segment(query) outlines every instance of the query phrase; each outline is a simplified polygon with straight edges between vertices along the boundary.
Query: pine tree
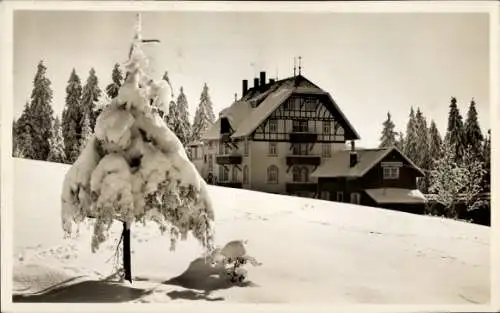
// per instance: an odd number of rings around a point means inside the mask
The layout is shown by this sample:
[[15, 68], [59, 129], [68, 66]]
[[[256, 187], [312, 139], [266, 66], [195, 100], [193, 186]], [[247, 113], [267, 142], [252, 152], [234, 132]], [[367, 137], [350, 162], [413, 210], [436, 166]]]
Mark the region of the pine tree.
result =
[[83, 122], [81, 135], [79, 143], [79, 150], [81, 154], [87, 143], [93, 132], [92, 131], [90, 124], [90, 118], [86, 113], [84, 116]]
[[462, 166], [464, 168], [465, 176], [465, 183], [463, 191], [461, 193], [465, 201], [466, 206], [468, 210], [473, 210], [481, 206], [483, 202], [478, 198], [479, 194], [483, 191], [483, 187], [484, 177], [486, 173], [483, 162], [479, 159], [473, 149], [467, 149], [464, 153], [464, 158]]
[[457, 106], [457, 102], [456, 98], [452, 97], [450, 107], [448, 122], [447, 132], [445, 137], [445, 141], [451, 146], [454, 152], [455, 156], [454, 158], [455, 162], [461, 162], [463, 158], [465, 147], [465, 141], [464, 128], [463, 124], [462, 117]]
[[19, 152], [25, 149], [29, 146], [29, 150], [23, 152], [23, 157], [30, 159], [34, 158], [34, 151], [32, 150], [31, 127], [31, 116], [30, 103], [26, 102], [22, 113], [20, 117], [14, 122], [13, 129], [13, 140], [15, 143], [14, 151], [18, 151]]
[[404, 151], [404, 134], [403, 132], [399, 132], [398, 135], [398, 137], [395, 143], [395, 145], [400, 151]]
[[387, 147], [391, 147], [395, 145], [396, 143], [396, 132], [394, 131], [395, 127], [395, 123], [391, 120], [391, 115], [389, 111], [387, 114], [387, 119], [384, 121], [383, 126], [382, 134], [381, 138], [381, 142], [379, 146], [380, 148]]
[[61, 126], [59, 118], [55, 117], [54, 124], [53, 126], [51, 140], [50, 138], [51, 149], [47, 159], [48, 161], [61, 163], [65, 162], [65, 150]]
[[200, 98], [200, 102], [198, 106], [194, 117], [193, 128], [193, 132], [192, 141], [199, 141], [206, 130], [213, 124], [215, 120], [215, 116], [213, 112], [213, 107], [208, 92], [208, 88], [205, 82]]
[[33, 159], [35, 152], [33, 146], [33, 142], [31, 134], [32, 133], [31, 126], [27, 124], [23, 126], [18, 126], [16, 132], [17, 136], [18, 136], [16, 149], [14, 152], [14, 157], [18, 157], [22, 158]]
[[438, 201], [445, 206], [448, 217], [456, 218], [458, 217], [458, 213], [456, 209], [456, 204], [459, 199], [459, 195], [463, 190], [467, 182], [466, 177], [467, 174], [464, 168], [459, 165], [455, 160], [455, 148], [449, 142], [445, 142], [443, 148], [442, 157], [436, 160], [433, 168], [431, 171], [429, 192], [436, 194]]
[[113, 68], [112, 73], [112, 83], [107, 86], [106, 88], [106, 92], [107, 96], [111, 99], [115, 98], [118, 94], [119, 89], [121, 86], [123, 82], [123, 76], [118, 63], [116, 63]]
[[404, 141], [404, 154], [413, 161], [416, 162], [419, 154], [418, 147], [417, 128], [417, 124], [415, 114], [412, 106], [410, 113], [409, 118], [407, 125], [406, 132], [406, 137]]
[[16, 128], [17, 123], [16, 119], [13, 120], [12, 129], [12, 154], [14, 157], [16, 150], [17, 152], [17, 139], [18, 137], [16, 133], [17, 127]]
[[467, 117], [465, 124], [465, 147], [472, 150], [472, 155], [480, 158], [482, 153], [483, 140], [484, 140], [482, 132], [479, 125], [478, 119], [478, 115], [476, 110], [475, 103], [474, 99], [472, 99], [468, 110]]
[[428, 170], [430, 167], [430, 161], [431, 159], [429, 154], [430, 150], [429, 139], [429, 130], [427, 126], [427, 122], [420, 109], [417, 109], [416, 118], [415, 116], [416, 122], [417, 144], [417, 151], [419, 152], [416, 159], [416, 163], [421, 169]]
[[443, 142], [436, 125], [434, 120], [431, 120], [431, 122], [429, 130], [429, 153], [431, 161], [441, 158], [442, 146]]
[[[90, 121], [91, 129], [94, 130], [95, 124], [97, 117], [96, 107], [101, 95], [101, 91], [98, 85], [98, 80], [95, 71], [93, 67], [89, 72], [89, 76], [84, 87], [82, 91], [82, 101], [81, 101], [84, 113], [89, 115]], [[80, 125], [83, 127], [83, 124]], [[81, 122], [83, 123], [83, 119]]]
[[485, 173], [484, 178], [482, 183], [483, 187], [483, 192], [491, 192], [491, 130], [487, 130], [487, 135], [484, 141], [482, 152], [483, 156], [483, 158], [482, 156]]
[[189, 144], [192, 132], [191, 125], [189, 121], [188, 104], [187, 99], [183, 91], [183, 87], [181, 87], [179, 95], [175, 106], [173, 112], [173, 116], [171, 116], [173, 127], [172, 129], [181, 142], [185, 148], [188, 143]]
[[64, 141], [65, 153], [67, 157], [66, 161], [71, 164], [75, 161], [77, 156], [73, 153], [74, 149], [78, 150], [79, 145], [83, 113], [83, 109], [81, 105], [82, 88], [80, 79], [74, 68], [70, 75], [66, 89], [65, 107], [62, 114], [62, 133]]
[[39, 160], [46, 160], [50, 151], [50, 144], [49, 140], [52, 132], [53, 114], [53, 110], [51, 105], [52, 95], [51, 82], [46, 76], [46, 68], [42, 61], [39, 61], [37, 68], [37, 72], [34, 79], [34, 87], [31, 96], [30, 112], [31, 136], [34, 154], [32, 159]]

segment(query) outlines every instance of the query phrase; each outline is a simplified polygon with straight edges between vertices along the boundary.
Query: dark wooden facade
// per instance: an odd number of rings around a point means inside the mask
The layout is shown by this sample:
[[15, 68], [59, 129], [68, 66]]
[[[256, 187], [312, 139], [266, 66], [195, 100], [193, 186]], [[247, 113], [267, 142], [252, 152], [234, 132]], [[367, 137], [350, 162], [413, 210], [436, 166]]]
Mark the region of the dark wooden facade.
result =
[[[318, 194], [327, 200], [342, 202], [349, 202], [358, 201], [350, 196], [354, 193], [359, 194], [359, 204], [414, 213], [424, 214], [425, 204], [380, 204], [373, 200], [365, 191], [366, 189], [387, 188], [394, 188], [417, 189], [417, 178], [422, 176], [419, 170], [412, 165], [397, 151], [393, 150], [369, 170], [361, 177], [346, 177], [318, 178]], [[399, 177], [396, 179], [384, 179], [382, 164], [385, 162], [400, 162], [402, 165], [399, 170]]]

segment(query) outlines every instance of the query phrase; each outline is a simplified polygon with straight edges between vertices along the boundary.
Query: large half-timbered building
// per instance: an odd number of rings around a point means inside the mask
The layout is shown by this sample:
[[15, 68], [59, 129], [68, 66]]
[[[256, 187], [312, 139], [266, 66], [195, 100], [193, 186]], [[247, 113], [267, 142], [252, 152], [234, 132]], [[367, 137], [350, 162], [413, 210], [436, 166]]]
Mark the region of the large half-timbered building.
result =
[[[229, 107], [223, 110], [215, 123], [203, 136], [201, 142], [195, 143], [190, 148], [193, 162], [208, 183], [235, 188], [241, 188], [273, 193], [310, 197], [320, 197], [335, 201], [341, 200], [330, 194], [336, 194], [333, 190], [326, 197], [327, 186], [334, 186], [335, 177], [329, 179], [318, 172], [318, 168], [322, 168], [344, 157], [348, 160], [359, 151], [355, 149], [355, 143], [360, 137], [329, 93], [323, 90], [301, 74], [280, 80], [266, 80], [266, 72], [261, 72], [259, 78], [255, 78], [251, 88], [247, 80], [242, 80], [242, 96]], [[345, 195], [341, 201], [350, 202], [350, 190], [343, 188]], [[349, 169], [349, 161], [341, 163]], [[318, 180], [323, 183], [318, 186]], [[358, 187], [355, 192], [360, 192]]]

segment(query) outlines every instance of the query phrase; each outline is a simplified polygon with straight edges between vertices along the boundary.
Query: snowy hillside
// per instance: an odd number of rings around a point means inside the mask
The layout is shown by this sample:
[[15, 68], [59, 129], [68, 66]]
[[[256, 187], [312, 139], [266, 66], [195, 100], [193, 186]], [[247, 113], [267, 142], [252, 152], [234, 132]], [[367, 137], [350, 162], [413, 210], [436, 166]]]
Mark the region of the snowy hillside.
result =
[[[64, 165], [16, 159], [14, 163], [14, 294], [31, 294], [30, 301], [79, 302], [159, 302], [201, 300], [233, 302], [293, 303], [326, 302], [341, 304], [368, 303], [393, 304], [460, 304], [489, 302], [489, 228], [461, 222], [352, 205], [217, 187], [208, 187], [214, 203], [216, 230], [216, 244], [221, 245], [236, 239], [248, 240], [248, 253], [264, 264], [259, 267], [248, 266], [250, 283], [242, 286], [230, 286], [214, 278], [196, 261], [203, 249], [193, 238], [179, 242], [175, 252], [169, 252], [169, 237], [160, 235], [156, 225], [133, 225], [132, 230], [132, 271], [135, 281], [132, 286], [120, 285], [97, 281], [111, 274], [113, 261], [105, 262], [112, 257], [121, 231], [121, 225], [115, 225], [112, 239], [104, 243], [96, 254], [92, 254], [89, 229], [82, 227], [78, 238], [63, 239], [60, 216], [60, 198], [63, 178], [68, 168]], [[58, 283], [66, 286], [61, 290], [34, 296], [32, 295]], [[191, 262], [191, 268], [182, 276], [172, 280], [187, 270]]]

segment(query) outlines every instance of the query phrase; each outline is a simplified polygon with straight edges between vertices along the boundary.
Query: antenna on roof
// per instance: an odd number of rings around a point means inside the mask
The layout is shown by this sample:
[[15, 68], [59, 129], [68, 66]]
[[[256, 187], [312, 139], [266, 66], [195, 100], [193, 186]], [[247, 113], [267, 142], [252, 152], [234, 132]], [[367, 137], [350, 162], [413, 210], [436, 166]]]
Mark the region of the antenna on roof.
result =
[[298, 57], [299, 61], [299, 75], [301, 75], [301, 67], [302, 69], [301, 63], [302, 57], [300, 56]]
[[294, 57], [294, 65], [293, 69], [294, 73], [293, 75], [295, 78], [296, 74], [296, 57]]

